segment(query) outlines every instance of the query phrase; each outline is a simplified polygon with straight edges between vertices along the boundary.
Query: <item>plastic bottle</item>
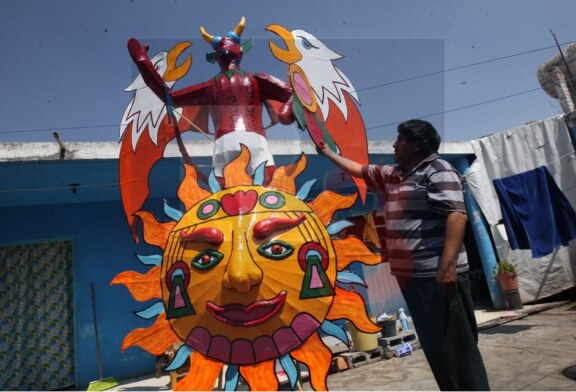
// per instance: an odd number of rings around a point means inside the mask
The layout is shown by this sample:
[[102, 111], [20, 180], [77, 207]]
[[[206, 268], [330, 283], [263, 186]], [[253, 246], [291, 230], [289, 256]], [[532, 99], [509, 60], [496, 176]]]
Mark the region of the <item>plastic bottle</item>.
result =
[[399, 308], [398, 313], [399, 313], [398, 318], [400, 321], [403, 333], [410, 331], [410, 324], [408, 319], [403, 308]]

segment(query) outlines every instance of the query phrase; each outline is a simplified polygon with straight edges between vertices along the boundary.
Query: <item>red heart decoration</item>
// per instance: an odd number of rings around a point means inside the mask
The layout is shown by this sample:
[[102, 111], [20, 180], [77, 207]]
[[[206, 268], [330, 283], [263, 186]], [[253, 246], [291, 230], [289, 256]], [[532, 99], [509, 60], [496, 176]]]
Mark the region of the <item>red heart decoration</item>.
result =
[[238, 191], [233, 194], [227, 194], [223, 196], [221, 200], [221, 204], [222, 208], [228, 215], [233, 216], [244, 214], [249, 212], [253, 209], [256, 204], [258, 197], [258, 193], [254, 190], [249, 190], [246, 192], [242, 191]]

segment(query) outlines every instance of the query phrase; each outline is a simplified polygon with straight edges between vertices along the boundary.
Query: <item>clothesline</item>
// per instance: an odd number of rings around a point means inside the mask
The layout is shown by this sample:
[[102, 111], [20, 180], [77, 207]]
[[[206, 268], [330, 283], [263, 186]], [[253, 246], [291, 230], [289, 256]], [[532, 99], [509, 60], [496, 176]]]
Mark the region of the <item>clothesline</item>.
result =
[[570, 155], [575, 153], [576, 151], [576, 150], [572, 150], [572, 151], [550, 162], [544, 165], [545, 166], [549, 166], [554, 163], [561, 160]]

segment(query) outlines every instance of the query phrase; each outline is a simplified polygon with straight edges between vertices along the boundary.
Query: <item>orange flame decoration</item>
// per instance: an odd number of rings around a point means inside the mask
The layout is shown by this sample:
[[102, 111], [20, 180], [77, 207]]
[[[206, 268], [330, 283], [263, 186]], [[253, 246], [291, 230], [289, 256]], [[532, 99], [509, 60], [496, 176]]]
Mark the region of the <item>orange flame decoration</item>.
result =
[[[225, 362], [191, 349], [180, 335], [165, 312], [170, 300], [165, 298], [155, 306], [163, 307], [152, 315], [158, 317], [153, 325], [147, 328], [139, 328], [129, 333], [122, 345], [122, 350], [137, 346], [154, 355], [159, 355], [171, 345], [180, 341], [184, 342], [171, 367], [177, 366], [179, 361], [183, 364], [185, 359], [190, 358], [190, 372], [176, 384], [175, 390], [212, 390]], [[358, 329], [368, 333], [376, 333], [380, 328], [370, 321], [363, 298], [358, 294], [339, 287], [341, 274], [351, 277], [344, 270], [351, 262], [358, 261], [372, 266], [382, 261], [380, 255], [374, 254], [358, 238], [350, 237], [333, 241], [328, 237], [326, 244], [335, 250], [336, 280], [331, 288], [331, 301], [320, 326], [321, 330], [338, 338], [349, 344], [344, 330], [331, 321], [348, 318]], [[327, 390], [327, 376], [332, 358], [331, 350], [324, 344], [317, 330], [279, 359], [294, 388], [297, 377], [295, 361], [303, 363], [309, 368], [311, 385], [316, 390]], [[115, 277], [111, 283], [125, 285], [136, 300], [143, 301], [167, 296], [161, 286], [164, 279], [159, 254], [154, 266], [144, 275], [131, 271], [122, 272]], [[230, 381], [242, 376], [252, 390], [277, 390], [279, 385], [275, 370], [275, 359], [268, 359], [263, 361], [247, 364], [229, 363], [227, 377]], [[323, 191], [313, 201], [307, 204], [318, 217], [313, 219], [325, 225], [328, 233], [332, 217], [337, 210], [349, 208], [356, 199], [356, 195], [342, 196], [330, 191]], [[149, 244], [167, 250], [168, 245], [174, 242], [171, 232], [178, 229], [181, 221], [160, 222], [149, 212], [141, 210], [138, 214], [144, 224], [144, 240]], [[194, 167], [186, 166], [185, 176], [178, 191], [178, 196], [188, 212], [213, 194], [200, 187], [197, 181], [197, 175]], [[277, 168], [270, 184], [264, 191], [282, 191], [292, 195], [296, 194], [295, 178], [306, 168], [306, 156], [302, 155], [296, 163]], [[261, 186], [252, 185], [252, 180], [244, 170], [250, 158], [248, 149], [242, 148], [241, 154], [225, 168], [225, 189], [248, 185], [262, 190]], [[210, 283], [215, 291], [221, 290], [219, 279]], [[308, 230], [312, 227], [308, 219], [301, 230]], [[194, 317], [200, 317], [203, 310], [197, 308]], [[306, 314], [310, 309], [296, 309], [301, 314]], [[345, 287], [358, 282], [346, 281]], [[235, 389], [236, 385], [231, 384], [227, 388]], [[233, 351], [231, 357], [236, 357]]]

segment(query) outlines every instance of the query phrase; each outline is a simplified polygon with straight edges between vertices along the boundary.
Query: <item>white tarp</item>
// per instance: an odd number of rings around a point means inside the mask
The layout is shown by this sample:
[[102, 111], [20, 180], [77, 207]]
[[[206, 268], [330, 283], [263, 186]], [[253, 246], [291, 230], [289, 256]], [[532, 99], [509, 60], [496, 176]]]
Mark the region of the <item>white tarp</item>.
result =
[[557, 116], [542, 121], [530, 123], [524, 126], [471, 141], [477, 159], [472, 164], [466, 178], [471, 193], [479, 205], [491, 229], [499, 259], [510, 259], [518, 267], [520, 291], [523, 302], [529, 302], [552, 295], [576, 285], [576, 240], [572, 241], [568, 247], [561, 248], [542, 258], [532, 259], [530, 250], [510, 250], [503, 224], [499, 201], [492, 183], [493, 179], [501, 178], [531, 170], [541, 166], [546, 166], [561, 190], [571, 203], [572, 207], [576, 209], [576, 158], [570, 136], [564, 120], [564, 116]]

